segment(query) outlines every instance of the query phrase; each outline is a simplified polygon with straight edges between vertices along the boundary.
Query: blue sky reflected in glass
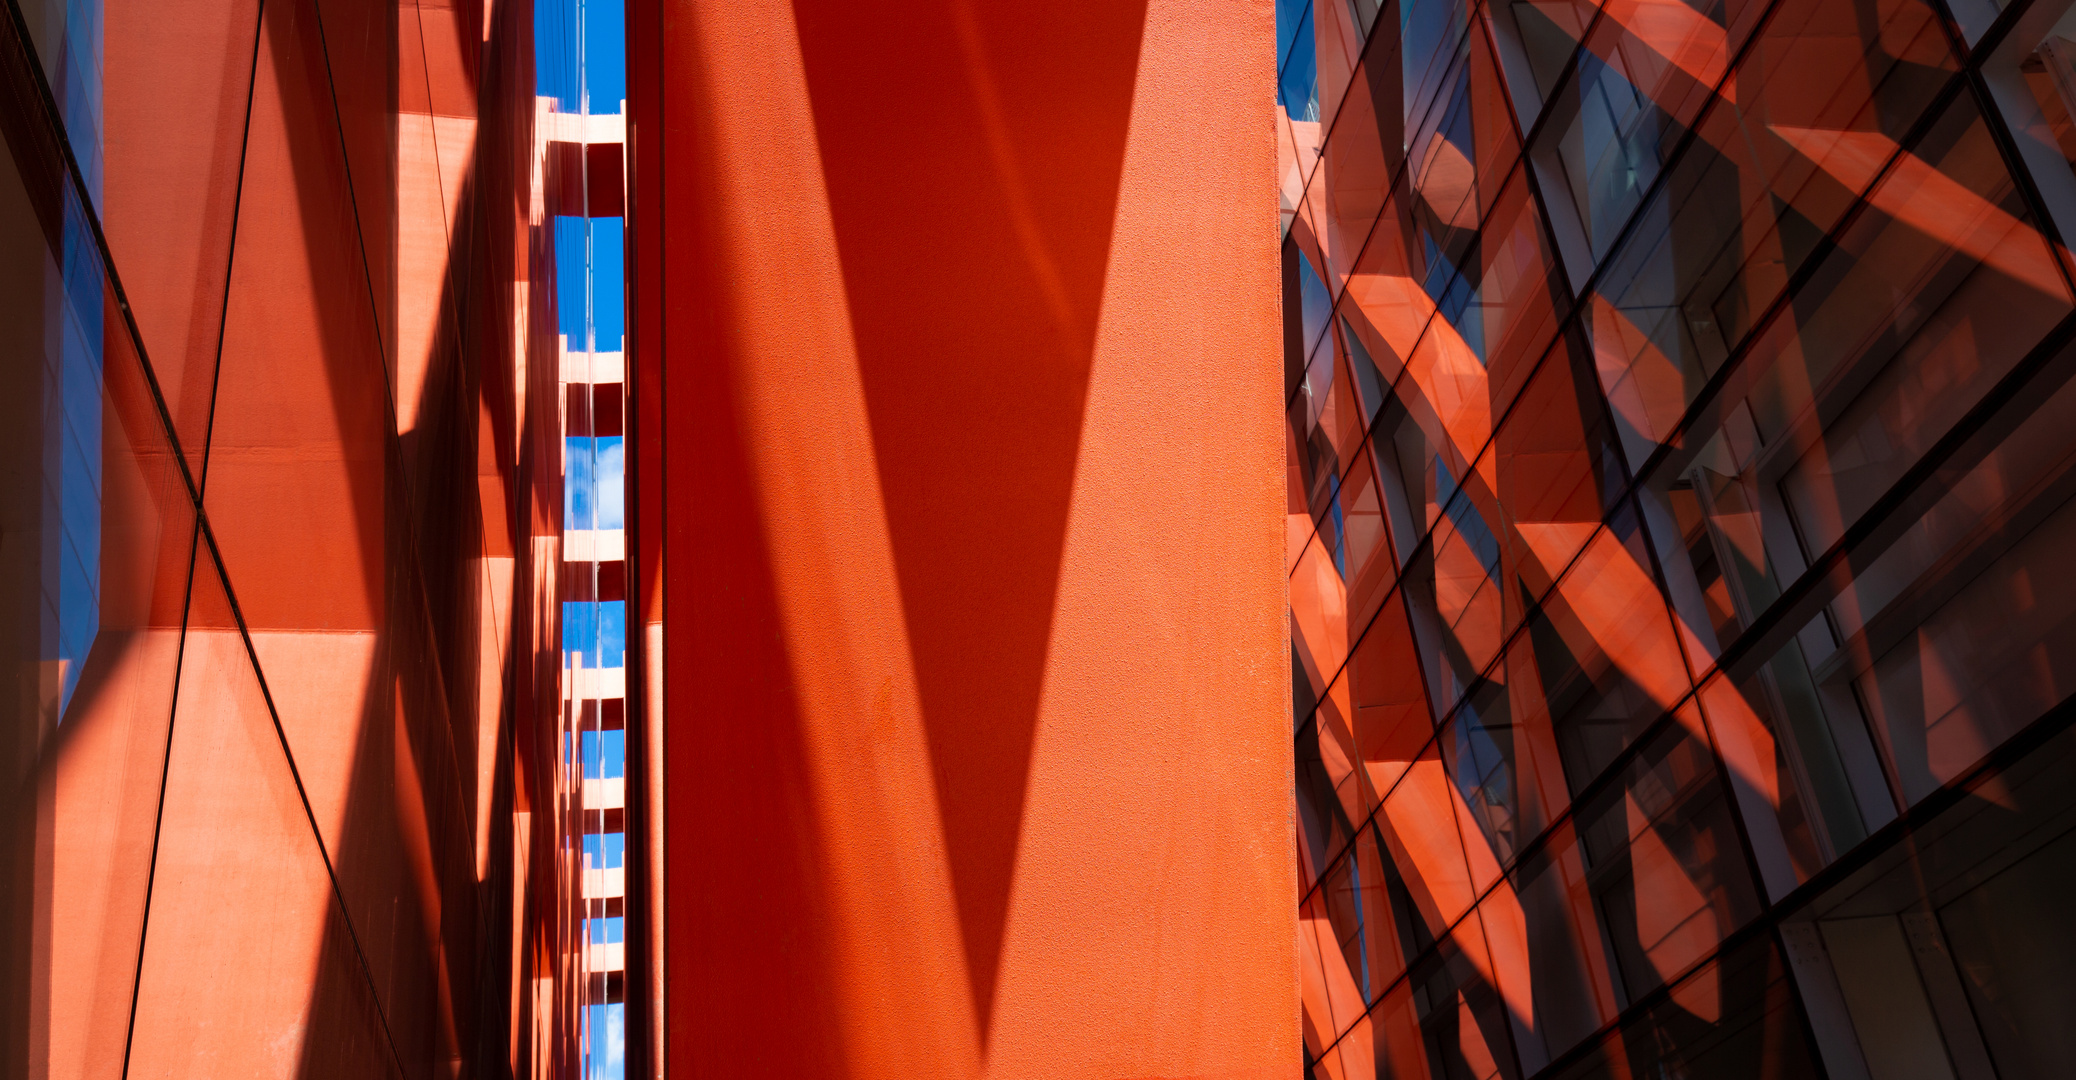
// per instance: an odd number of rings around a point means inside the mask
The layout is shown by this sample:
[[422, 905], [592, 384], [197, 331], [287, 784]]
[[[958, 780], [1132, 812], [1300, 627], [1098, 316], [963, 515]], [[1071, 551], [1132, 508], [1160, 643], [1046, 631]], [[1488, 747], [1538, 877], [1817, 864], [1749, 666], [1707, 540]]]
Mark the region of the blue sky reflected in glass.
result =
[[563, 607], [563, 641], [565, 654], [582, 653], [581, 667], [625, 667], [626, 619], [624, 601], [602, 602], [564, 602]]
[[584, 768], [584, 777], [591, 779], [618, 778], [625, 776], [625, 730], [582, 731], [580, 752]]
[[[535, 7], [534, 41], [537, 94], [557, 98], [557, 110], [566, 113], [587, 112], [598, 116], [618, 113], [626, 96], [624, 4], [615, 0], [583, 0], [582, 4], [565, 1], [541, 3]], [[589, 109], [584, 108], [584, 90], [588, 88]]]
[[625, 837], [620, 833], [586, 834], [583, 839], [583, 865], [587, 870], [618, 869], [624, 867]]
[[[624, 218], [554, 217], [558, 332], [568, 338], [571, 350], [582, 350], [590, 340], [592, 350], [608, 352], [621, 351], [624, 332]], [[584, 304], [588, 279], [590, 302], [588, 313]], [[586, 336], [586, 316], [596, 337]]]
[[[606, 115], [622, 112], [626, 95], [625, 0], [542, 0], [534, 9], [536, 93], [553, 99], [558, 112]], [[613, 353], [624, 349], [624, 224], [622, 219], [557, 216], [552, 223], [557, 328], [570, 349]], [[624, 450], [620, 437], [566, 439], [563, 530], [614, 530], [624, 528]], [[565, 602], [561, 610], [564, 653], [585, 668], [625, 667], [626, 604], [613, 602]], [[584, 1080], [625, 1080], [625, 1006], [614, 1003], [585, 1006]], [[599, 779], [625, 776], [625, 731], [576, 732], [573, 747], [584, 778]], [[625, 836], [617, 833], [582, 836], [584, 867], [607, 870], [624, 866]], [[623, 943], [625, 930], [622, 918], [586, 919], [585, 938], [597, 944]]]
[[600, 437], [574, 437], [566, 439], [565, 507], [564, 529], [624, 529], [624, 492], [625, 484], [624, 445], [621, 436]]

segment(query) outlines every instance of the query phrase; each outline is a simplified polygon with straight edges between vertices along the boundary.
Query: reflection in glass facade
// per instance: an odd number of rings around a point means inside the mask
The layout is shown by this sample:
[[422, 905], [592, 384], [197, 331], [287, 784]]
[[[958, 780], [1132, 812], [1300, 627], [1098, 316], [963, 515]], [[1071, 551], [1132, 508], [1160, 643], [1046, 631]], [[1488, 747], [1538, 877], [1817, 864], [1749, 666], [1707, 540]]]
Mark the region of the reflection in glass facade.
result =
[[37, 480], [8, 486], [17, 557], [7, 559], [11, 591], [37, 598], [15, 608], [31, 618], [9, 634], [34, 650], [33, 694], [43, 727], [58, 724], [75, 690], [100, 622], [102, 437], [102, 322], [98, 308], [104, 284], [88, 205], [99, 196], [101, 155], [100, 3], [87, 0], [51, 0], [32, 6], [31, 33], [79, 171], [79, 183], [47, 194], [45, 229], [54, 228], [41, 269], [45, 280], [29, 288], [47, 298], [39, 315], [18, 323], [23, 360], [40, 352], [41, 362], [9, 365], [13, 462], [40, 464]]
[[2076, 597], [2064, 565], [2076, 542], [2076, 332], [2065, 233], [2076, 225], [2076, 17], [2066, 0], [1397, 0], [1278, 0], [1278, 103], [1289, 446], [1289, 551], [1306, 1068], [1313, 1077], [2049, 1077], [2068, 1071], [2076, 944], [2057, 906], [2076, 885], [2068, 692], [2076, 689]]

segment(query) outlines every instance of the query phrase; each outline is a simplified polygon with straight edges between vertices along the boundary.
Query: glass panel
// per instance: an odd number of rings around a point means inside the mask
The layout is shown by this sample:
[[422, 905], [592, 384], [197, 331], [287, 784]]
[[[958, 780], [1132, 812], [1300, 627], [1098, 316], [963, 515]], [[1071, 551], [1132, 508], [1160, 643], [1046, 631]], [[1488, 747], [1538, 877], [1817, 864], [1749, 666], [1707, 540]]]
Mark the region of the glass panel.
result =
[[1345, 586], [1333, 555], [1321, 537], [1315, 536], [1290, 580], [1291, 630], [1292, 646], [1300, 665], [1301, 677], [1310, 687], [1310, 696], [1318, 698], [1348, 655], [1348, 629]]
[[1443, 733], [1440, 746], [1472, 820], [1476, 823], [1492, 859], [1502, 865], [1510, 863], [1525, 845], [1541, 834], [1564, 807], [1567, 797], [1547, 708], [1543, 705], [1528, 641], [1517, 641], [1503, 664], [1468, 696]]
[[[1952, 64], [1935, 12], [1914, 0], [1884, 4], [1877, 21], [1863, 22], [1847, 0], [1820, 0], [1778, 9], [1734, 77], [1735, 101], [1725, 100], [1699, 118], [1695, 140], [1606, 267], [1588, 318], [1604, 383], [1634, 465], [1670, 435], [1679, 417], [1806, 262], [1833, 249], [1827, 235], [1877, 179], [1903, 135], [1946, 81]], [[1569, 199], [1551, 199], [1554, 226], [1575, 282], [1597, 262], [1606, 231], [1587, 232]], [[1966, 213], [1929, 227], [1984, 236]], [[1628, 203], [1625, 173], [1613, 204]], [[1689, 435], [1681, 445], [1697, 450], [1706, 438]], [[1898, 197], [1916, 189], [1913, 182], [1890, 189]]]
[[1382, 398], [1370, 434], [1391, 535], [1401, 564], [1412, 559], [1440, 515], [1444, 497], [1438, 489], [1439, 477], [1437, 466], [1444, 451], [1443, 436], [1424, 420], [1425, 410], [1416, 415], [1412, 405], [1393, 390]]
[[1616, 784], [1579, 809], [1577, 826], [1593, 891], [1608, 939], [1625, 1004], [1633, 1003], [1654, 988], [1677, 977], [1711, 953], [1724, 937], [1759, 913], [1759, 898], [1752, 886], [1743, 849], [1698, 714], [1689, 708], [1650, 742], [1622, 772]]
[[1317, 125], [1320, 120], [1317, 91], [1316, 32], [1313, 25], [1315, 12], [1308, 4], [1300, 16], [1287, 53], [1282, 61], [1278, 90], [1278, 105], [1283, 114], [1292, 120]]
[[[1523, 390], [1474, 476], [1492, 485], [1491, 518], [1497, 526], [1499, 564], [1503, 568], [1505, 625], [1509, 634], [1520, 623], [1523, 604], [1546, 592], [1552, 579], [1563, 573], [1595, 526], [1618, 507], [1616, 499], [1627, 481], [1617, 463], [1600, 402], [1579, 352], [1566, 343], [1547, 357]], [[1478, 489], [1466, 484], [1465, 495], [1475, 498]]]
[[1384, 801], [1375, 821], [1392, 867], [1389, 873], [1402, 881], [1428, 934], [1441, 935], [1469, 909], [1476, 894], [1464, 850], [1463, 821], [1456, 808], [1461, 799], [1448, 779], [1436, 748], [1431, 747], [1414, 760]]
[[1626, 1024], [1576, 1064], [1553, 1075], [1564, 1080], [1618, 1080], [1629, 1077], [1741, 1078], [1762, 1076], [1790, 1080], [1812, 1080], [1825, 1075], [1814, 1060], [1783, 962], [1770, 941], [1761, 937], [1687, 977], [1663, 1000]]
[[1345, 286], [1358, 256], [1381, 216], [1385, 224], [1376, 243], [1393, 245], [1405, 219], [1405, 159], [1399, 82], [1394, 70], [1399, 61], [1394, 24], [1378, 35], [1361, 65], [1355, 70], [1351, 88], [1324, 148], [1321, 167], [1312, 175], [1312, 198], [1322, 212], [1326, 251], [1330, 252], [1336, 291]]
[[1487, 5], [1487, 21], [1497, 45], [1511, 97], [1523, 128], [1533, 128], [1547, 99], [1563, 77], [1588, 29], [1600, 14], [1596, 0], [1503, 0]]
[[1307, 216], [1285, 241], [1282, 248], [1284, 311], [1301, 314], [1299, 319], [1285, 319], [1285, 369], [1288, 394], [1297, 394], [1320, 336], [1327, 324], [1332, 304], [1321, 268], [1313, 226]]
[[1316, 36], [1314, 53], [1317, 70], [1319, 120], [1330, 126], [1336, 123], [1336, 115], [1347, 93], [1370, 30], [1377, 17], [1379, 0], [1322, 0], [1314, 14], [1313, 30]]
[[1426, 1052], [1428, 1075], [1449, 1080], [1487, 1080], [1518, 1077], [1505, 1002], [1499, 990], [1479, 913], [1473, 911], [1428, 959], [1415, 967], [1410, 977], [1412, 1013], [1418, 1024], [1419, 1043]]
[[1392, 555], [1375, 476], [1366, 454], [1361, 457], [1336, 503], [1337, 526], [1343, 537], [1341, 569], [1347, 587], [1350, 624], [1354, 627], [1366, 626], [1396, 581], [1397, 564]]
[[[2031, 173], [2047, 211], [2066, 233], [2076, 209], [2076, 115], [2070, 103], [2076, 100], [2076, 5], [2066, 0], [2042, 0], [2027, 6], [2000, 44], [1981, 66], [1984, 84], [2004, 117], [2018, 155]], [[1984, 14], [1992, 0], [1953, 0], [1951, 7], [1974, 41], [1984, 27], [1971, 24], [1971, 16]]]
[[[1304, 980], [1307, 993], [1306, 1010], [1308, 1022], [1318, 1025], [1315, 1036], [1322, 1046], [1329, 1043], [1361, 1016], [1365, 1006], [1360, 980], [1361, 975], [1359, 939], [1352, 965], [1350, 953], [1343, 948], [1329, 892], [1335, 875], [1330, 874], [1327, 881], [1307, 898], [1302, 909], [1300, 921], [1301, 964], [1307, 969]], [[1348, 932], [1359, 936], [1359, 928], [1350, 926]]]
[[1315, 1075], [1337, 1080], [1366, 1080], [1379, 1075], [1376, 1060], [1377, 1050], [1372, 1015], [1365, 1015], [1341, 1040], [1331, 1053], [1321, 1062]]
[[2059, 570], [2076, 539], [2076, 501], [2063, 501], [2046, 519], [2011, 546], [1882, 655], [1853, 683], [1883, 738], [1905, 798], [1913, 803], [1968, 772], [1984, 755], [2076, 689], [2076, 582]]
[[1524, 642], [1533, 653], [1535, 684], [1548, 710], [1558, 749], [1573, 791], [1582, 790], [1655, 719], [1673, 709], [1689, 692], [1689, 680], [1633, 517], [1625, 512], [1584, 546], [1565, 575], [1529, 617]]
[[1862, 1069], [1876, 1076], [1898, 1075], [1926, 1060], [1951, 1063], [1954, 1076], [2046, 1077], [2055, 1075], [2069, 1045], [2064, 1017], [2072, 1004], [2065, 972], [2076, 950], [2060, 900], [2076, 880], [2076, 833], [2076, 733], [2064, 729], [1950, 794], [1938, 812], [1897, 831], [1855, 871], [1816, 897], [1780, 929], [1818, 1042], [1833, 1074]]
[[43, 75], [67, 139], [71, 144], [91, 201], [99, 202], [102, 186], [104, 130], [104, 79], [105, 17], [101, 0], [30, 0], [15, 9], [31, 35], [31, 45], [43, 69]]
[[[2023, 725], [2037, 703], [2057, 698], [2053, 575], [2042, 577], [2040, 558], [2057, 543], [2076, 483], [2065, 435], [2076, 418], [2076, 383], [2071, 383], [2069, 356], [2057, 356], [1977, 437], [1988, 446], [1967, 469], [1951, 468], [1938, 475], [1943, 488], [1927, 512], [1903, 525], [1886, 549], [1855, 560], [1862, 568], [1812, 626], [1781, 652], [1807, 682], [1805, 712], [1834, 719], [1878, 715], [1894, 725], [1883, 730], [1907, 799], [1916, 801]], [[1872, 824], [1894, 815], [1883, 787], [1880, 801], [1863, 794], [1859, 800]], [[1986, 635], [1962, 653], [1949, 652], [1955, 633]], [[1857, 790], [1876, 786], [1848, 753]], [[1795, 706], [1794, 681], [1778, 674], [1784, 705]], [[2025, 648], [2029, 661], [2020, 666], [2000, 649]], [[1971, 661], [1986, 665], [1948, 673], [1943, 665]], [[1943, 728], [1957, 743], [1931, 734]], [[2002, 700], [1985, 714], [1982, 703]]]
[[1388, 792], [1428, 743], [1433, 732], [1433, 720], [1425, 696], [1417, 653], [1411, 638], [1401, 597], [1395, 593], [1385, 602], [1373, 624], [1352, 652], [1345, 672], [1347, 705], [1353, 710], [1356, 750], [1373, 792]]
[[1542, 223], [1524, 171], [1517, 171], [1493, 204], [1480, 240], [1479, 276], [1466, 311], [1457, 321], [1467, 342], [1474, 344], [1486, 370], [1487, 391], [1494, 417], [1506, 414], [1514, 405], [1515, 398], [1551, 344], [1568, 306], [1568, 297], [1554, 276], [1554, 265]]
[[[1325, 919], [1323, 901], [1315, 891], [1307, 895], [1300, 905], [1298, 941], [1302, 1038], [1308, 1062], [1327, 1056], [1339, 1032], [1335, 1018], [1333, 996], [1337, 992], [1344, 1001], [1348, 996], [1346, 981], [1338, 980], [1329, 988], [1326, 962], [1338, 958], [1338, 952], [1331, 947], [1331, 930]], [[1326, 951], [1321, 950], [1322, 943], [1329, 945]]]
[[1299, 732], [1295, 748], [1299, 793], [1300, 867], [1304, 874], [1303, 887], [1310, 887], [1322, 871], [1339, 854], [1374, 806], [1375, 797], [1357, 764], [1358, 759], [1346, 707], [1346, 679], [1337, 681]]
[[1568, 823], [1509, 875], [1509, 882], [1480, 905], [1503, 995], [1508, 1002], [1524, 1070], [1533, 1073], [1601, 1027], [1617, 1013], [1611, 945], [1603, 929], [1576, 836]]

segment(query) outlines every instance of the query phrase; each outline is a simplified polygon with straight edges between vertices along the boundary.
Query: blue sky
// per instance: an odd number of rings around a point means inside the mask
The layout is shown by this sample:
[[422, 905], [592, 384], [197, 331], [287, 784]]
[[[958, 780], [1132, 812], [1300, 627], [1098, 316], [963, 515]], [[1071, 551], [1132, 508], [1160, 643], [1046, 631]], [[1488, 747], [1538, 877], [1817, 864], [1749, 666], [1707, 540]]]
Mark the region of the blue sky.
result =
[[587, 343], [585, 297], [587, 276], [589, 281], [591, 326], [596, 338], [590, 348], [607, 352], [621, 351], [624, 327], [624, 219], [556, 216], [554, 222], [558, 332], [566, 336], [572, 349], [583, 349]]
[[566, 653], [582, 652], [584, 667], [625, 667], [626, 620], [624, 600], [603, 602], [564, 602], [563, 607], [563, 644]]
[[573, 437], [566, 440], [565, 509], [564, 529], [624, 529], [624, 448], [621, 436], [599, 437]]
[[589, 1006], [587, 1018], [594, 1049], [586, 1068], [586, 1080], [625, 1080], [625, 1006], [619, 1003]]
[[605, 730], [601, 731], [585, 731], [580, 734], [580, 754], [586, 779], [625, 777], [625, 730]]
[[[619, 113], [626, 94], [624, 0], [544, 0], [534, 8], [537, 94], [556, 98], [559, 112]], [[624, 335], [624, 222], [620, 219], [557, 216], [552, 224], [558, 330], [575, 350], [622, 351]], [[564, 529], [619, 529], [624, 527], [624, 449], [620, 437], [567, 439], [566, 450]], [[625, 602], [564, 602], [561, 627], [565, 654], [579, 654], [585, 667], [619, 667], [625, 665], [626, 617]], [[587, 1045], [584, 1080], [625, 1080], [625, 1008], [619, 1003], [586, 1007]], [[578, 732], [573, 747], [586, 778], [625, 776], [625, 731]], [[625, 834], [584, 834], [583, 859], [586, 867], [611, 868], [625, 865]], [[601, 943], [625, 941], [621, 918], [586, 919], [586, 938]]]
[[584, 836], [582, 845], [584, 866], [588, 869], [616, 869], [624, 866], [625, 838], [621, 833], [589, 834]]
[[[626, 95], [624, 4], [615, 0], [585, 0], [581, 4], [564, 0], [535, 6], [535, 55], [537, 94], [557, 97], [559, 112], [617, 113]], [[581, 109], [583, 86], [589, 87], [589, 110]], [[582, 41], [581, 83], [579, 57], [579, 37]]]

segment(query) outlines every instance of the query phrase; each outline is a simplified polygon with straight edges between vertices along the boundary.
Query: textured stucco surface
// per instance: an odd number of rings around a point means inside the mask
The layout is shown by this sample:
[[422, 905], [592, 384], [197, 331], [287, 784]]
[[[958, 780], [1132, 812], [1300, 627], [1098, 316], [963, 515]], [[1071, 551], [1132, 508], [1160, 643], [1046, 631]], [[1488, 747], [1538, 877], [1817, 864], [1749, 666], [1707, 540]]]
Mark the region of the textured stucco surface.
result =
[[[688, 0], [663, 5], [661, 115], [635, 118], [637, 144], [660, 145], [664, 408], [670, 1065], [676, 1076], [1290, 1077], [1298, 1070], [1284, 559], [1279, 295], [1273, 198], [1272, 14], [1268, 3], [1145, 3], [1115, 147], [1075, 123], [1108, 107], [1073, 89], [1050, 111], [1026, 92], [1054, 66], [1070, 88], [1102, 82], [1061, 25], [1116, 18], [1116, 4], [1064, 4], [1028, 32], [984, 6], [898, 0], [836, 15], [807, 0]], [[1042, 600], [1030, 710], [984, 692], [1014, 677], [1010, 623]], [[883, 120], [843, 92], [894, 97], [868, 78], [876, 65], [897, 88], [941, 85]], [[1007, 834], [1004, 889], [988, 893], [990, 846]], [[1009, 775], [1021, 798], [975, 793], [974, 776]], [[964, 633], [969, 666], [944, 674], [946, 641]], [[891, 286], [869, 274], [906, 260], [912, 272]], [[1078, 434], [1050, 473], [1059, 423]], [[1049, 573], [1036, 591], [992, 578]], [[941, 431], [917, 417], [950, 401]], [[892, 201], [899, 184], [923, 211]], [[886, 209], [882, 230], [860, 208]]]

